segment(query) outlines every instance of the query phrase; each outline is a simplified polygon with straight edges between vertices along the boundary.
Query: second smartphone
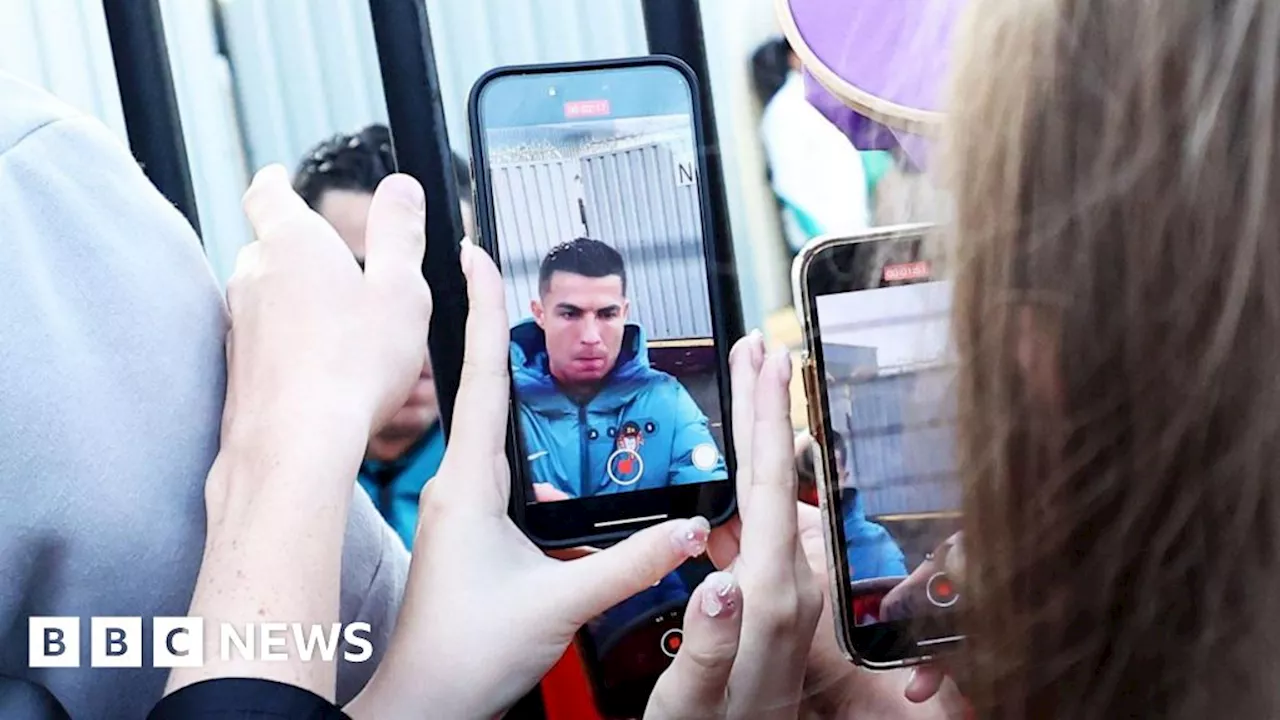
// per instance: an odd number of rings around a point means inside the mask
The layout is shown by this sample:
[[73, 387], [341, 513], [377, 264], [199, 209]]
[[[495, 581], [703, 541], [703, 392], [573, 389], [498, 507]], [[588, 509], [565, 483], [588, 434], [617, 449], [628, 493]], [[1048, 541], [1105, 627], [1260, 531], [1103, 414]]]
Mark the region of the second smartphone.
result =
[[513, 483], [511, 517], [536, 544], [549, 548], [608, 543], [667, 519], [703, 515], [717, 525], [735, 513], [734, 460], [730, 423], [728, 350], [741, 333], [728, 240], [713, 227], [705, 182], [705, 145], [695, 76], [683, 62], [665, 56], [612, 61], [499, 68], [483, 76], [473, 89], [469, 107], [479, 243], [496, 260], [503, 275], [510, 318], [512, 387], [509, 452]]
[[806, 339], [804, 381], [810, 412], [810, 430], [821, 452], [814, 464], [818, 470], [838, 641], [848, 659], [875, 670], [915, 664], [954, 649], [962, 640], [955, 620], [963, 599], [961, 579], [960, 488], [954, 465], [955, 367], [950, 341], [951, 287], [942, 268], [929, 254], [931, 225], [879, 228], [853, 237], [828, 237], [811, 242], [797, 259], [793, 270]]

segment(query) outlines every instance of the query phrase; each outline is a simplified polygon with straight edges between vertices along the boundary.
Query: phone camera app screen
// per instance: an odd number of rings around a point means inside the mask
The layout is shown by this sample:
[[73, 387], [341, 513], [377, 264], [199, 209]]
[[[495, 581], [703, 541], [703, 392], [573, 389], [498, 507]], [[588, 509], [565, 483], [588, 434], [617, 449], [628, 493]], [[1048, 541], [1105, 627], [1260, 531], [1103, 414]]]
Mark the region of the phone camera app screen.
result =
[[728, 479], [721, 414], [718, 350], [714, 341], [691, 92], [682, 74], [668, 67], [634, 67], [501, 77], [486, 87], [481, 98], [485, 153], [491, 179], [499, 264], [505, 279], [511, 327], [511, 365], [529, 503], [582, 499]]
[[844, 551], [849, 573], [854, 622], [860, 626], [939, 615], [955, 607], [961, 598], [958, 576], [962, 552], [958, 547], [960, 493], [953, 456], [954, 381], [948, 329], [951, 288], [947, 282], [928, 281], [927, 262], [883, 267], [883, 287], [817, 296], [816, 305], [827, 391], [828, 441], [834, 451], [835, 477], [828, 480], [838, 487]]

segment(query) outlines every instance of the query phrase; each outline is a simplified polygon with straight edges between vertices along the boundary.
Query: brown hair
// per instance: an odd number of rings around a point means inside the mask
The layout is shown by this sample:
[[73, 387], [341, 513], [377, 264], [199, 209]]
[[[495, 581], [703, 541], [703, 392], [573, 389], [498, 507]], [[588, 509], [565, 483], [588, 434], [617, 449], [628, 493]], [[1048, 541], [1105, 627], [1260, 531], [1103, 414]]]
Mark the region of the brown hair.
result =
[[965, 25], [952, 99], [946, 168], [955, 203], [955, 337], [960, 364], [960, 462], [965, 488], [969, 653], [955, 669], [981, 718], [1262, 718], [1280, 714], [1280, 222], [1280, 108], [1280, 3], [1268, 0], [972, 0]]

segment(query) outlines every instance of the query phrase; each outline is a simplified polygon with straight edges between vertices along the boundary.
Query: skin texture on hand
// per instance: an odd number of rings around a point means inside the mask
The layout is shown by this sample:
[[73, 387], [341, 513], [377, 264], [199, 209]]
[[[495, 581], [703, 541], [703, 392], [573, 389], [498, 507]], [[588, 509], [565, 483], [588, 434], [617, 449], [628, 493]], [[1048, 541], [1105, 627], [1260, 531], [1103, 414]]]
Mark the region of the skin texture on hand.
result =
[[388, 653], [363, 693], [344, 710], [354, 718], [442, 717], [485, 718], [500, 715], [536, 684], [559, 659], [583, 624], [621, 601], [648, 588], [688, 559], [703, 554], [710, 527], [704, 518], [679, 519], [648, 528], [607, 549], [567, 561], [550, 558], [525, 537], [507, 515], [511, 484], [505, 449], [509, 385], [508, 325], [501, 277], [491, 259], [476, 246], [465, 242], [460, 252], [469, 298], [464, 367], [456, 405], [452, 435], [440, 471], [424, 491], [405, 598]]
[[740, 515], [713, 532], [708, 550], [715, 565], [734, 574], [743, 594], [742, 628], [738, 651], [725, 690], [729, 699], [722, 717], [795, 718], [801, 704], [805, 660], [822, 604], [821, 593], [806, 563], [799, 542], [794, 506], [798, 484], [792, 463], [792, 438], [788, 389], [791, 370], [790, 355], [781, 350], [766, 358], [763, 338], [755, 332], [737, 344], [731, 356], [734, 442], [738, 461], [737, 490]]
[[328, 627], [338, 621], [342, 542], [356, 474], [370, 429], [402, 403], [422, 365], [431, 307], [429, 291], [418, 270], [425, 248], [422, 190], [411, 178], [392, 175], [378, 188], [368, 222], [370, 256], [363, 274], [334, 230], [294, 193], [283, 168], [276, 166], [258, 173], [243, 202], [257, 239], [242, 252], [227, 291], [232, 324], [228, 344], [228, 381], [220, 452], [207, 480], [205, 495], [208, 524], [204, 557], [188, 614], [205, 620], [205, 662], [201, 668], [176, 668], [169, 674], [168, 693], [203, 679], [231, 676], [267, 679], [292, 684], [331, 699], [335, 696], [336, 662], [303, 661], [291, 632], [284, 632], [283, 661], [246, 659], [234, 650], [225, 661], [220, 653], [221, 625], [232, 624], [241, 632], [263, 623], [300, 623], [306, 632], [314, 624]]

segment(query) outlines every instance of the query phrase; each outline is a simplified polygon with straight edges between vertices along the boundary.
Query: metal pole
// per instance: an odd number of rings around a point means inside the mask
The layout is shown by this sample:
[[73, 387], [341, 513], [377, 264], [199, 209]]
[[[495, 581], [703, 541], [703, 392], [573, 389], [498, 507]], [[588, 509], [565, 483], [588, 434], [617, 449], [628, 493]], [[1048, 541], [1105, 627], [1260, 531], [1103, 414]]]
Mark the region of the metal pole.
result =
[[434, 305], [429, 340], [443, 427], [448, 438], [463, 359], [463, 329], [468, 309], [465, 280], [459, 265], [459, 242], [464, 232], [453, 170], [453, 156], [447, 133], [427, 13], [424, 0], [369, 0], [395, 156], [399, 171], [412, 176], [424, 186], [427, 203], [427, 247], [422, 270], [432, 290]]
[[[654, 54], [670, 55], [682, 60], [692, 68], [699, 81], [704, 141], [706, 145], [706, 167], [707, 189], [718, 257], [724, 262], [717, 270], [723, 291], [728, 298], [739, 298], [736, 266], [734, 262], [731, 222], [728, 207], [704, 36], [699, 0], [641, 0], [643, 16], [649, 51]], [[724, 327], [734, 332], [743, 325], [742, 308], [738, 302], [724, 303], [723, 310], [735, 316], [721, 318]]]
[[194, 189], [191, 177], [162, 18], [159, 0], [102, 0], [129, 143], [133, 153], [149, 180], [187, 219], [199, 237], [201, 232]]

